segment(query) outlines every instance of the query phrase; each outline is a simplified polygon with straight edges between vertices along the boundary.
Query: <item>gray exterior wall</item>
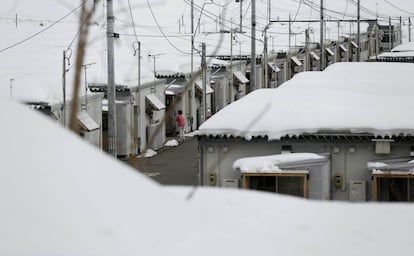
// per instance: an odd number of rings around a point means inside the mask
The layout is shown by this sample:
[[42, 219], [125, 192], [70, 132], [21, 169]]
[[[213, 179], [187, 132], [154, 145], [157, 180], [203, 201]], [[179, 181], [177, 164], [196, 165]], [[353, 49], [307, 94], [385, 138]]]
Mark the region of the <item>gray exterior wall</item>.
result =
[[[241, 174], [232, 168], [233, 163], [238, 159], [246, 157], [280, 154], [282, 145], [290, 145], [292, 148], [292, 153], [306, 152], [311, 153], [325, 154], [329, 156], [329, 164], [316, 168], [309, 166], [310, 174], [310, 197], [316, 199], [329, 199], [346, 201], [350, 199], [350, 183], [354, 180], [362, 181], [366, 182], [366, 196], [367, 200], [372, 200], [372, 187], [371, 172], [366, 168], [369, 161], [393, 158], [410, 157], [410, 146], [414, 145], [414, 141], [398, 142], [391, 143], [391, 154], [380, 155], [375, 153], [375, 142], [369, 141], [326, 142], [310, 141], [299, 141], [291, 140], [275, 141], [269, 142], [263, 139], [254, 139], [251, 141], [247, 141], [240, 139], [216, 139], [200, 137], [199, 142], [200, 161], [199, 166], [201, 185], [210, 186], [208, 177], [211, 172], [215, 172], [217, 176], [217, 182], [216, 186], [222, 186], [224, 179], [238, 179], [240, 184]], [[340, 174], [343, 178], [342, 187], [336, 188], [333, 183], [333, 179], [335, 174]], [[325, 196], [323, 192], [327, 188], [329, 188], [329, 195]], [[321, 179], [315, 182], [314, 178]]]
[[[102, 102], [104, 95], [103, 93], [87, 93], [87, 100], [84, 95], [79, 98], [79, 110], [81, 109], [81, 105], [83, 105], [87, 102], [86, 106], [86, 110], [90, 116], [100, 127], [98, 130], [84, 133], [84, 139], [89, 143], [95, 146], [100, 149], [103, 147], [102, 142], [103, 129], [102, 128]], [[61, 111], [65, 111], [65, 115], [62, 114], [59, 122], [63, 125], [66, 124], [67, 128], [69, 126], [71, 110], [72, 100], [66, 100], [66, 109]], [[63, 121], [64, 116], [66, 116], [66, 121]]]

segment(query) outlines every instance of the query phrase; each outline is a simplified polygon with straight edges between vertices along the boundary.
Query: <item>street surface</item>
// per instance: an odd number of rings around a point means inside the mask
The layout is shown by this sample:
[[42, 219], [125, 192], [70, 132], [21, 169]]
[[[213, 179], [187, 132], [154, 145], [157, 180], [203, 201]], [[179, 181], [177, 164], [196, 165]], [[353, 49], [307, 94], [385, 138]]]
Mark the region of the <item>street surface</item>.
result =
[[184, 185], [191, 186], [198, 185], [198, 157], [197, 138], [189, 138], [187, 137], [184, 142], [175, 147], [165, 147], [157, 151], [158, 154], [150, 158], [140, 157], [133, 156], [124, 161], [142, 173], [163, 185]]

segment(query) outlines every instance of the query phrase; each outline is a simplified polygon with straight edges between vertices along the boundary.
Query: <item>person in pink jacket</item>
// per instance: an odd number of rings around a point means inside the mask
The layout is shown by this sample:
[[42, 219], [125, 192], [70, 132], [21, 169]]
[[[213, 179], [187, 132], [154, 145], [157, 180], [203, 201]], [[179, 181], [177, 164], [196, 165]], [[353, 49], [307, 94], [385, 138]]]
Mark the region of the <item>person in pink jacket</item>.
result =
[[179, 140], [182, 141], [184, 140], [184, 131], [185, 123], [185, 119], [182, 114], [182, 110], [178, 110], [178, 115], [176, 117], [176, 123], [179, 129]]

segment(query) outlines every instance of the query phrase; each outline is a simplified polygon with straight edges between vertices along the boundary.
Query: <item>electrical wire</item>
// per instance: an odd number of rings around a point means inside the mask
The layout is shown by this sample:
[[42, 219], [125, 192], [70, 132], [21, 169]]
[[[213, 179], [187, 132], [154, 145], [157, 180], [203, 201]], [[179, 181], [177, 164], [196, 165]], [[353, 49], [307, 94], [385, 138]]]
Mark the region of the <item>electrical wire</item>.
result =
[[215, 0], [211, 0], [211, 4], [212, 3], [217, 6], [220, 7], [227, 7], [229, 4], [233, 2], [233, 0], [229, 0], [227, 3], [223, 4], [218, 4], [213, 1]]
[[128, 0], [128, 4], [129, 10], [130, 15], [133, 29], [136, 41], [137, 43], [138, 41], [138, 39], [136, 31], [135, 24], [132, 11], [130, 0]]
[[146, 0], [147, 4], [148, 7], [153, 18], [153, 19], [164, 38], [173, 48], [182, 53], [188, 55], [192, 53], [189, 53], [184, 51], [175, 46], [168, 38], [159, 24], [157, 19], [153, 11], [150, 3], [149, 0]]
[[295, 14], [294, 18], [292, 22], [295, 22], [298, 14], [300, 10], [303, 0], [300, 0], [299, 3], [298, 7]]
[[30, 36], [9, 46], [0, 50], [0, 53], [6, 51], [19, 45], [35, 37], [48, 30], [72, 14], [79, 9], [82, 5], [81, 3], [80, 5], [75, 8], [71, 11], [56, 21], [38, 32], [37, 32]]
[[414, 13], [410, 12], [407, 11], [391, 3], [387, 0], [384, 0], [384, 2], [385, 2], [396, 9], [400, 11], [410, 15], [414, 15]]

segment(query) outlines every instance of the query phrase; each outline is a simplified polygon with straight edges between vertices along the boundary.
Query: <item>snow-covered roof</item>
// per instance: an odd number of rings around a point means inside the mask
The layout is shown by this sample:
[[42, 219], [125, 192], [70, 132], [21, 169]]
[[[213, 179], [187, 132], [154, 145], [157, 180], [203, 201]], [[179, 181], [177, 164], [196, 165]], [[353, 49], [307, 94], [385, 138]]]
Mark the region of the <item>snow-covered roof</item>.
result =
[[408, 42], [410, 43], [404, 43], [399, 45], [395, 47], [389, 52], [384, 52], [378, 55], [379, 60], [380, 59], [403, 58], [410, 58], [414, 57], [414, 43], [412, 42]]
[[328, 158], [325, 156], [313, 153], [287, 153], [285, 154], [281, 154], [265, 156], [249, 157], [239, 159], [234, 162], [232, 168], [241, 172], [242, 173], [248, 172], [249, 173], [257, 172], [258, 173], [280, 173], [286, 171], [282, 169], [283, 165], [295, 163], [305, 163], [309, 162], [322, 161]]
[[[375, 204], [314, 201], [262, 192], [213, 188], [163, 187], [133, 169], [102, 152], [39, 113], [6, 99], [0, 99], [0, 108], [8, 110], [2, 112], [1, 117], [5, 124], [0, 127], [0, 139], [5, 146], [1, 147], [2, 165], [0, 169], [0, 196], [1, 206], [0, 219], [1, 255], [135, 255], [194, 255], [194, 251], [200, 256], [218, 254], [238, 255], [269, 254], [276, 252], [286, 255], [328, 255], [340, 247], [337, 255], [351, 255], [357, 247], [358, 254], [371, 254], [374, 248], [376, 255], [406, 254], [414, 250], [411, 235], [413, 224], [408, 221], [414, 213], [414, 208], [408, 204]], [[391, 216], [399, 217], [383, 222]], [[377, 235], [387, 233], [400, 236]]]
[[404, 43], [399, 45], [395, 47], [390, 51], [394, 52], [413, 52], [414, 50], [414, 43], [412, 42], [407, 42], [409, 43]]
[[402, 158], [400, 159], [387, 159], [379, 161], [371, 161], [367, 163], [367, 167], [369, 170], [378, 171], [378, 172], [383, 171], [387, 172], [390, 171], [396, 171], [404, 173], [408, 173], [406, 172], [414, 170], [414, 160], [411, 158]]
[[380, 136], [407, 135], [414, 135], [414, 120], [407, 115], [407, 110], [414, 108], [412, 97], [414, 90], [412, 84], [414, 64], [408, 63], [364, 63], [337, 63], [330, 66], [324, 71], [301, 72], [276, 89], [261, 89], [252, 92], [222, 109], [199, 127], [201, 135], [242, 137], [248, 140], [257, 136], [266, 137], [270, 140], [279, 139], [284, 136], [300, 135], [306, 133], [316, 133], [320, 131], [346, 131], [354, 133], [368, 133]]

